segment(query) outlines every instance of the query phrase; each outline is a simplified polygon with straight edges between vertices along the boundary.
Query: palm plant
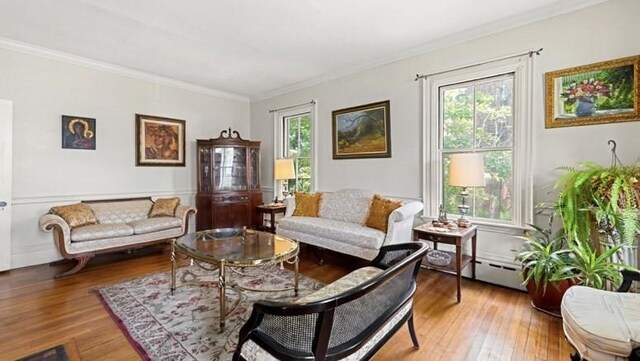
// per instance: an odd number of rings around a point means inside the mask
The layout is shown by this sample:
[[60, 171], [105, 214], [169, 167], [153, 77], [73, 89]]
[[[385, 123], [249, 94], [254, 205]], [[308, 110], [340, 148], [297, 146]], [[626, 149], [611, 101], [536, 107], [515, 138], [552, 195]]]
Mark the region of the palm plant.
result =
[[561, 236], [551, 237], [551, 231], [543, 229], [537, 226], [531, 225], [534, 231], [530, 236], [524, 237], [516, 237], [524, 240], [523, 246], [524, 250], [515, 257], [522, 265], [523, 285], [527, 285], [532, 280], [534, 281], [536, 288], [542, 287], [544, 295], [548, 284], [556, 278], [563, 276], [570, 277], [571, 271], [567, 268], [569, 259], [569, 254], [570, 250], [565, 247], [565, 238]]
[[631, 270], [632, 268], [620, 263], [612, 261], [613, 257], [620, 249], [623, 245], [616, 245], [598, 254], [591, 246], [588, 242], [574, 241], [569, 241], [569, 248], [571, 261], [559, 268], [551, 278], [555, 280], [571, 279], [585, 286], [600, 289], [604, 289], [608, 281], [613, 283], [616, 288], [622, 283], [622, 270], [627, 269]]

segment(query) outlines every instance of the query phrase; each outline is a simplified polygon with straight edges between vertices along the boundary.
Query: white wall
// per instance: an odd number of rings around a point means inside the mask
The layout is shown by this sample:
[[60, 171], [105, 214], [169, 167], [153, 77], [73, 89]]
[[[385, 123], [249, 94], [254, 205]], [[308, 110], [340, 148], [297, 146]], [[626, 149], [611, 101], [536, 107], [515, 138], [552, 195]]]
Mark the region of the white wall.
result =
[[[0, 99], [12, 100], [14, 107], [13, 132], [13, 181], [12, 268], [44, 263], [61, 258], [54, 246], [52, 234], [39, 231], [38, 218], [52, 206], [87, 199], [118, 198], [136, 196], [164, 196], [177, 194], [182, 197], [184, 203], [193, 204], [196, 184], [195, 171], [195, 139], [217, 137], [221, 130], [231, 127], [239, 131], [243, 137], [249, 138], [249, 105], [247, 101], [225, 99], [58, 61], [8, 50], [0, 50]], [[161, 116], [186, 120], [186, 167], [135, 167], [135, 113]], [[96, 118], [96, 151], [61, 149], [61, 118], [62, 114]]]
[[[640, 54], [640, 43], [636, 40], [640, 31], [640, 0], [616, 0], [536, 23], [408, 59], [257, 102], [251, 103], [251, 126], [253, 137], [263, 141], [263, 185], [268, 187], [272, 182], [273, 121], [267, 110], [317, 99], [318, 159], [318, 191], [331, 191], [345, 187], [367, 188], [391, 196], [421, 199], [422, 127], [421, 121], [422, 99], [420, 82], [414, 82], [415, 73], [426, 74], [542, 47], [544, 51], [535, 60], [533, 116], [534, 125], [533, 164], [535, 203], [552, 198], [547, 193], [560, 173], [554, 169], [563, 165], [574, 165], [583, 161], [593, 161], [608, 164], [611, 159], [607, 139], [615, 139], [618, 144], [618, 154], [626, 165], [636, 160], [640, 154], [637, 142], [640, 131], [640, 122], [635, 122], [554, 129], [544, 129], [544, 72], [601, 61]], [[391, 127], [392, 159], [332, 160], [331, 111], [387, 99], [391, 101]], [[482, 231], [479, 238], [479, 252], [483, 258], [513, 264], [513, 249], [519, 246], [510, 234]]]

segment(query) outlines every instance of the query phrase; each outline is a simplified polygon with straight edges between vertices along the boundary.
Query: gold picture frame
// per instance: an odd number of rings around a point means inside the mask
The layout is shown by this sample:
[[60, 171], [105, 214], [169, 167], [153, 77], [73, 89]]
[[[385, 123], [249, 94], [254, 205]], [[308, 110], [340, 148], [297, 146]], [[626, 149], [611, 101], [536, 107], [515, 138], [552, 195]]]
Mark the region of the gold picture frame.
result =
[[390, 123], [390, 100], [332, 111], [333, 149], [333, 159], [376, 158], [387, 158], [391, 157]]
[[550, 72], [545, 74], [546, 99], [545, 104], [545, 128], [552, 128], [634, 121], [640, 120], [640, 56], [634, 56], [596, 63]]
[[183, 120], [161, 117], [140, 114], [136, 114], [136, 166], [185, 166], [185, 126], [186, 122]]

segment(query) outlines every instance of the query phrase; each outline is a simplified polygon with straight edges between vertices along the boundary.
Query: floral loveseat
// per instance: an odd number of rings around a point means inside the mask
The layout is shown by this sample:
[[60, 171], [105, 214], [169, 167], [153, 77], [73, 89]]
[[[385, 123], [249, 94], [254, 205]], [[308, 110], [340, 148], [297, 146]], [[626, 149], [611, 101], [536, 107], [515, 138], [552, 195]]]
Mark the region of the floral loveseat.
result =
[[296, 240], [303, 243], [312, 245], [365, 259], [371, 260], [377, 256], [381, 246], [412, 241], [412, 230], [415, 216], [423, 209], [423, 204], [418, 201], [403, 202], [402, 206], [392, 211], [388, 217], [387, 232], [364, 226], [374, 195], [371, 191], [356, 189], [344, 189], [335, 192], [322, 194], [318, 217], [302, 217], [293, 215], [296, 207], [295, 197], [290, 197], [285, 199], [286, 212], [284, 217], [280, 220], [276, 229], [276, 233]]
[[[97, 201], [85, 201], [65, 208], [74, 206], [85, 210], [90, 209], [92, 221], [81, 220], [78, 226], [71, 225], [62, 217], [55, 214], [57, 209], [66, 207], [55, 207], [48, 213], [40, 217], [40, 228], [44, 231], [53, 231], [54, 240], [61, 255], [66, 259], [77, 259], [77, 265], [70, 270], [56, 275], [56, 277], [71, 275], [82, 269], [91, 258], [97, 254], [138, 248], [153, 244], [167, 241], [186, 234], [188, 230], [189, 214], [195, 214], [196, 209], [186, 205], [179, 205], [179, 200], [175, 198], [169, 200], [176, 200], [175, 205], [165, 214], [160, 213], [159, 216], [150, 217], [154, 203], [149, 196], [145, 198], [120, 199]], [[73, 222], [78, 223], [78, 215]]]

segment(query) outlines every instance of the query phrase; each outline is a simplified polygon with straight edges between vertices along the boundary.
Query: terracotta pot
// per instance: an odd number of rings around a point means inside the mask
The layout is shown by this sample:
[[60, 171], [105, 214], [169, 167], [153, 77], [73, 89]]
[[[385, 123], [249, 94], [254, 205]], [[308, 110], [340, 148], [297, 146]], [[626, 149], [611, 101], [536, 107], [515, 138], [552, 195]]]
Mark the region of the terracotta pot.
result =
[[530, 280], [527, 284], [527, 289], [532, 302], [533, 307], [544, 312], [549, 313], [560, 318], [561, 301], [563, 296], [567, 289], [575, 284], [575, 283], [569, 280], [557, 281], [547, 283], [546, 292], [544, 290], [543, 283], [537, 288], [534, 280]]

